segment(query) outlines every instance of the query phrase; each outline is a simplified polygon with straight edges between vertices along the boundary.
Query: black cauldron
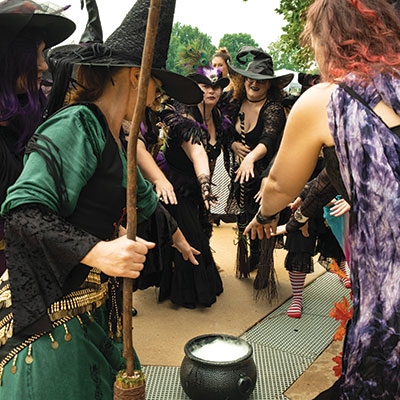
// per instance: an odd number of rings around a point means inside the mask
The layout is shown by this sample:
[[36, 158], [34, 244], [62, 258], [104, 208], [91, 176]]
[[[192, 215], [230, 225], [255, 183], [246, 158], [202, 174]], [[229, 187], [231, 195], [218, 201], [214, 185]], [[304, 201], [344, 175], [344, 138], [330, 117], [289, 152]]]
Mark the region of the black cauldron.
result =
[[180, 370], [180, 379], [182, 387], [191, 400], [244, 400], [249, 398], [254, 389], [257, 377], [256, 366], [252, 356], [254, 351], [251, 346], [244, 340], [234, 336], [219, 334], [209, 334], [196, 337], [187, 342], [184, 348], [185, 356], [182, 362]]

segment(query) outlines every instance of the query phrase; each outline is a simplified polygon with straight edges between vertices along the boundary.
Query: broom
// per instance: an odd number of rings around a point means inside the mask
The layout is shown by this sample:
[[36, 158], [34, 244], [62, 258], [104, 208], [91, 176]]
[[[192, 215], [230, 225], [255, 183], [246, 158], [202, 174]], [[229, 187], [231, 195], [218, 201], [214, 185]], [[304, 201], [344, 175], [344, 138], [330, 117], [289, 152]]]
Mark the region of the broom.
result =
[[[245, 188], [244, 184], [239, 183], [239, 213], [237, 217], [238, 229], [237, 253], [236, 262], [236, 276], [239, 278], [248, 278], [250, 274], [250, 265], [248, 251], [248, 238], [244, 235], [244, 231], [246, 227], [249, 222], [247, 219], [247, 214], [245, 211]], [[244, 123], [245, 115], [243, 112], [239, 112], [240, 130], [241, 128], [240, 137], [240, 142], [244, 145], [246, 145], [245, 132], [245, 127]], [[240, 163], [242, 160], [240, 158]]]
[[[150, 3], [142, 59], [141, 68], [138, 85], [138, 91], [137, 100], [130, 128], [127, 153], [127, 165], [128, 169], [127, 184], [127, 237], [132, 240], [136, 240], [137, 226], [136, 201], [137, 174], [136, 170], [137, 164], [137, 156], [136, 158], [138, 134], [140, 128], [140, 124], [143, 119], [146, 106], [148, 87], [150, 78], [160, 13], [161, 4], [161, 0], [151, 0]], [[126, 370], [119, 371], [114, 386], [114, 400], [145, 400], [145, 378], [142, 372], [134, 369], [135, 354], [133, 348], [132, 321], [132, 304], [133, 280], [128, 278], [123, 278], [123, 355], [126, 360]]]

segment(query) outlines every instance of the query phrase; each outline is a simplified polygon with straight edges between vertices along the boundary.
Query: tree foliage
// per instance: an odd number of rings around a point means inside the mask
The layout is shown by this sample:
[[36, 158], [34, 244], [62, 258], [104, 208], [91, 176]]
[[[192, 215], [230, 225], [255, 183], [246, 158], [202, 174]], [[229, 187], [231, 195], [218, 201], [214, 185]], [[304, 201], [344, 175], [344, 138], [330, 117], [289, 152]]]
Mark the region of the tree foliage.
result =
[[[271, 43], [267, 50], [271, 55], [274, 61], [274, 66], [275, 70], [286, 69], [313, 73], [317, 73], [313, 55], [309, 50], [302, 47], [299, 39], [305, 23], [305, 13], [313, 0], [280, 0], [280, 6], [274, 11], [283, 16], [286, 23], [282, 28], [283, 33], [278, 41]], [[182, 65], [181, 52], [192, 48], [201, 49], [205, 58], [210, 59], [216, 49], [210, 36], [189, 25], [183, 25], [178, 22], [173, 25], [167, 62], [166, 69], [185, 75], [187, 74], [187, 69]], [[220, 39], [219, 47], [223, 46], [227, 48], [232, 57], [233, 64], [238, 66], [235, 57], [239, 49], [245, 45], [259, 47], [250, 34], [244, 33], [226, 34]], [[242, 0], [245, 2], [250, 0]]]
[[297, 63], [293, 61], [292, 54], [288, 52], [283, 50], [283, 48], [281, 44], [281, 40], [270, 43], [268, 48], [268, 52], [272, 57], [274, 64], [274, 70], [285, 69], [297, 71], [298, 67]]
[[[185, 64], [185, 59], [187, 54], [192, 51], [200, 57], [210, 61], [217, 48], [212, 44], [212, 40], [210, 36], [201, 32], [198, 28], [176, 22], [173, 26], [170, 42], [166, 67], [169, 70], [186, 76], [190, 72]], [[248, 33], [239, 33], [235, 34], [225, 34], [220, 40], [219, 47], [226, 47], [231, 55], [233, 63], [238, 66], [235, 57], [240, 48], [245, 45], [259, 47], [253, 38]]]
[[275, 64], [280, 66], [276, 68], [283, 68], [301, 71], [306, 71], [311, 69], [315, 71], [315, 65], [313, 61], [313, 54], [307, 49], [301, 46], [300, 41], [300, 36], [304, 28], [305, 22], [305, 14], [309, 6], [313, 0], [280, 0], [280, 7], [275, 11], [283, 16], [284, 20], [288, 23], [282, 28], [283, 32], [279, 40], [271, 44], [268, 50], [273, 57]]
[[225, 34], [221, 39], [219, 43], [219, 47], [226, 47], [232, 58], [232, 63], [237, 66], [239, 66], [235, 58], [236, 55], [242, 46], [250, 46], [259, 47], [258, 43], [247, 33], [239, 33], [237, 34]]

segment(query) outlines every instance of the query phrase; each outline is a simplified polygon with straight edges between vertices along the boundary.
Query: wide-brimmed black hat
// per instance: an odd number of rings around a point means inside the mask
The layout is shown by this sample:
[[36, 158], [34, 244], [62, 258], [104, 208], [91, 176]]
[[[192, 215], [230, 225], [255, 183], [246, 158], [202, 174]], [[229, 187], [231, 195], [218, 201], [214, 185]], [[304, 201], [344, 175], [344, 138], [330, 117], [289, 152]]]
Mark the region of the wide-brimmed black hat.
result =
[[[138, 0], [126, 16], [119, 27], [108, 37], [104, 44], [95, 44], [91, 46], [75, 46], [69, 58], [71, 63], [88, 66], [117, 67], [140, 67], [142, 59], [150, 0]], [[198, 86], [190, 79], [165, 69], [175, 9], [176, 0], [162, 0], [159, 21], [158, 31], [155, 44], [151, 74], [162, 82], [162, 88], [168, 95], [185, 104], [196, 104], [203, 100], [203, 93]], [[50, 50], [48, 56], [50, 61], [59, 57], [57, 48]]]
[[223, 77], [220, 69], [211, 66], [206, 67], [199, 67], [195, 73], [192, 73], [186, 76], [191, 79], [197, 83], [202, 83], [214, 87], [221, 87], [222, 90], [228, 85], [230, 81], [228, 77]]
[[246, 69], [235, 68], [231, 63], [227, 63], [230, 70], [247, 78], [258, 80], [271, 80], [271, 84], [275, 85], [281, 89], [287, 86], [294, 78], [294, 74], [290, 73], [284, 75], [278, 76], [274, 74], [273, 61], [271, 56], [260, 48], [257, 48], [249, 46], [245, 46], [241, 48], [236, 56], [236, 60], [242, 65], [246, 64], [245, 58], [249, 55], [253, 56], [253, 60], [248, 65]]
[[76, 25], [71, 20], [59, 15], [63, 9], [56, 10], [47, 5], [42, 5], [29, 0], [8, 0], [0, 3], [0, 47], [6, 47], [23, 31], [29, 29], [40, 29], [43, 33], [43, 39], [47, 48], [55, 45], [65, 40], [75, 31]]

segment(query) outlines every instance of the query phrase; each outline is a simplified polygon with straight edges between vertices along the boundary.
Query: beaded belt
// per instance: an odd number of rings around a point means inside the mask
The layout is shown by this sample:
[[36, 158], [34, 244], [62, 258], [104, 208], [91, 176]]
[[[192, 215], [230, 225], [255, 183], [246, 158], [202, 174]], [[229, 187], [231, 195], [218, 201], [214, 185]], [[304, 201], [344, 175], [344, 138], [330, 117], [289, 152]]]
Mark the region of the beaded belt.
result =
[[91, 269], [81, 288], [66, 295], [61, 299], [51, 304], [47, 311], [50, 320], [53, 322], [66, 317], [74, 317], [77, 315], [99, 308], [106, 301], [108, 289], [108, 282], [101, 283], [101, 272], [96, 269]]
[[[101, 283], [100, 278], [100, 271], [92, 269], [81, 288], [64, 296], [62, 299], [51, 304], [47, 311], [48, 316], [54, 328], [77, 316], [86, 312], [90, 312], [104, 304], [108, 295], [108, 282]], [[9, 361], [10, 357], [17, 353], [44, 334], [45, 332], [36, 334], [21, 342], [14, 346], [13, 327], [13, 316], [11, 310], [11, 295], [10, 286], [8, 280], [8, 270], [0, 278], [0, 347], [4, 346], [10, 340], [13, 344], [13, 349], [0, 363], [0, 373], [5, 364]]]
[[8, 281], [8, 271], [7, 269], [0, 278], [0, 346], [4, 345], [7, 340], [12, 336], [12, 323], [11, 302], [11, 296], [10, 285]]
[[[58, 301], [51, 304], [47, 311], [48, 317], [52, 323], [60, 319], [77, 316], [78, 315], [98, 308], [105, 303], [108, 293], [108, 282], [100, 283], [100, 271], [92, 269], [81, 288], [68, 294]], [[11, 311], [11, 295], [10, 286], [8, 282], [8, 271], [6, 271], [0, 279], [0, 346], [4, 345], [13, 333], [13, 317]]]
[[86, 289], [82, 289], [72, 292], [65, 296], [60, 300], [51, 304], [48, 310], [48, 314], [51, 321], [53, 322], [59, 319], [67, 317], [72, 317], [98, 308], [106, 301], [108, 289], [108, 282], [103, 282], [97, 290], [88, 288]]

